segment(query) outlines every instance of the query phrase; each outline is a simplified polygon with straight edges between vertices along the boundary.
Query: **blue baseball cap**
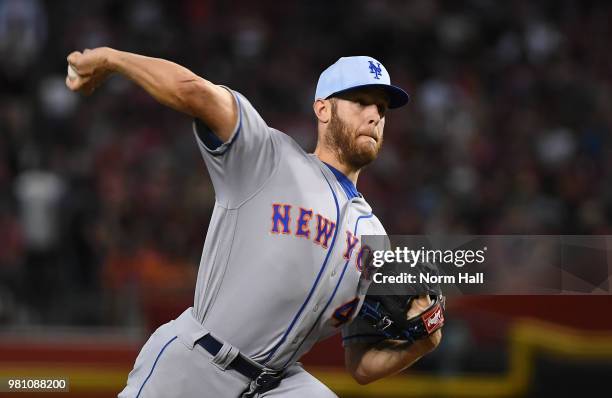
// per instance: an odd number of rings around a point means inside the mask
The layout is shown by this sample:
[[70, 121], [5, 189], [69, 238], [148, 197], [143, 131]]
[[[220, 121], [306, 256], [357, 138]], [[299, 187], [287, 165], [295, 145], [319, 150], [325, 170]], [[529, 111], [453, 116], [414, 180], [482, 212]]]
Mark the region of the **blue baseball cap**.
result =
[[409, 95], [401, 88], [391, 85], [390, 81], [390, 77], [384, 66], [374, 58], [366, 56], [354, 56], [341, 58], [322, 72], [319, 78], [314, 99], [326, 99], [332, 96], [355, 89], [369, 87], [380, 87], [388, 94], [389, 100], [389, 108], [397, 108], [406, 104], [409, 100]]

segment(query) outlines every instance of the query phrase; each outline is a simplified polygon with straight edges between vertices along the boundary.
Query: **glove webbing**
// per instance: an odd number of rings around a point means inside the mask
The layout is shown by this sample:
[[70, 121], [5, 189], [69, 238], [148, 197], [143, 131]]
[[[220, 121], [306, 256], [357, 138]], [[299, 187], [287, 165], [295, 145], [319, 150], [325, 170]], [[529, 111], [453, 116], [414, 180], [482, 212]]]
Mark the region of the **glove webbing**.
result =
[[400, 323], [393, 320], [389, 313], [379, 301], [366, 297], [359, 314], [362, 317], [378, 331], [382, 333], [387, 339], [403, 340], [411, 342], [421, 339], [430, 335], [443, 326], [444, 322], [444, 296], [432, 296], [433, 300], [432, 304], [421, 314]]

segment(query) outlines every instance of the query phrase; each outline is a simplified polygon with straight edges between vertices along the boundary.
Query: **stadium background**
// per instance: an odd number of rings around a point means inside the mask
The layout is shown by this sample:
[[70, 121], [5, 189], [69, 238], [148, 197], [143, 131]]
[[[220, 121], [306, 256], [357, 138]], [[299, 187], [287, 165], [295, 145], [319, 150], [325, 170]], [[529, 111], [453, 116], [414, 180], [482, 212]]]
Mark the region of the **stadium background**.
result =
[[[612, 53], [610, 49], [612, 9], [606, 2], [582, 1], [321, 1], [296, 2], [258, 1], [76, 1], [0, 0], [0, 376], [68, 375], [73, 397], [111, 397], [119, 391], [147, 334], [191, 304], [196, 270], [215, 196], [185, 117], [158, 105], [137, 87], [116, 76], [89, 99], [71, 93], [63, 86], [68, 52], [103, 45], [176, 61], [212, 81], [240, 90], [254, 103], [266, 121], [312, 150], [316, 136], [311, 106], [316, 80], [322, 69], [343, 55], [367, 54], [382, 60], [395, 82], [413, 95], [411, 106], [389, 114], [383, 156], [360, 177], [359, 187], [391, 234], [610, 234], [612, 203], [610, 136], [612, 125]], [[612, 321], [610, 296], [522, 297], [518, 296], [472, 297], [451, 301], [445, 337], [438, 350], [398, 377], [359, 387], [343, 371], [339, 338], [327, 339], [304, 358], [305, 365], [342, 397], [467, 396], [580, 396], [606, 386], [612, 367]]]

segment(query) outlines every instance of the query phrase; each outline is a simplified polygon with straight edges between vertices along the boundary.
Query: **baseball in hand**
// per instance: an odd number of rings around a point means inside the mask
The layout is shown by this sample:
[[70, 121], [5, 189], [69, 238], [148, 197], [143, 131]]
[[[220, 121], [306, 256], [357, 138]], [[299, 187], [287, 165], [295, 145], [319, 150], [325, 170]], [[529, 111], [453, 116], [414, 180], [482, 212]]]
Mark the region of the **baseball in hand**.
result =
[[71, 64], [68, 64], [67, 73], [69, 80], [74, 80], [79, 76], [75, 69], [73, 68]]

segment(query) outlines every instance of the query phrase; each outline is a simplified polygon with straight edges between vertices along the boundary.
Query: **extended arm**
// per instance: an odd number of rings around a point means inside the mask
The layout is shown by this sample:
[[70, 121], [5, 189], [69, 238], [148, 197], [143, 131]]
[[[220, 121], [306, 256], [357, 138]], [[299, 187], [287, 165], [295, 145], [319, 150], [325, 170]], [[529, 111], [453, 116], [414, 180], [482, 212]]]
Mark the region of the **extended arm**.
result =
[[200, 77], [189, 70], [175, 63], [163, 59], [148, 57], [116, 50], [106, 47], [102, 47], [82, 52], [72, 52], [67, 59], [69, 64], [74, 68], [78, 75], [75, 79], [66, 78], [66, 85], [73, 91], [78, 91], [90, 95], [105, 79], [110, 74], [117, 73], [126, 77], [145, 89], [151, 96], [164, 105], [202, 120], [222, 141], [226, 141], [230, 138], [237, 119], [237, 108], [232, 95], [227, 89], [216, 85]]

